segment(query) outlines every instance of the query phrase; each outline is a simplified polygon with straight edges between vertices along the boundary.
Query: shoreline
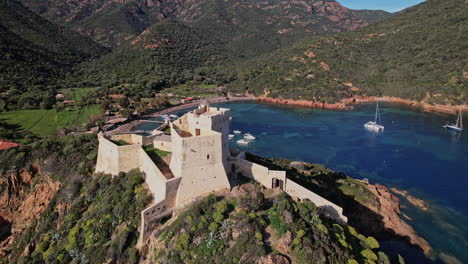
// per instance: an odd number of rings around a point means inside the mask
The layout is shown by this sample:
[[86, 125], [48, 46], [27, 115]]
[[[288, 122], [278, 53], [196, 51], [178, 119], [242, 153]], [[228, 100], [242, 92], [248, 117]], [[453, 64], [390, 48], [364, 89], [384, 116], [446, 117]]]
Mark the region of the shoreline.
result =
[[389, 96], [378, 97], [376, 96], [359, 96], [341, 99], [339, 102], [334, 103], [330, 103], [306, 100], [298, 100], [278, 98], [273, 98], [262, 96], [257, 97], [257, 101], [261, 103], [266, 103], [284, 105], [288, 105], [296, 107], [303, 107], [315, 109], [340, 110], [348, 110], [353, 109], [355, 104], [360, 104], [378, 101], [404, 105], [427, 112], [433, 112], [449, 114], [455, 114], [460, 108], [463, 111], [468, 112], [468, 105], [451, 105], [431, 104], [421, 101], [417, 101], [395, 97]]
[[431, 104], [421, 101], [416, 101], [388, 96], [379, 97], [375, 96], [360, 96], [345, 98], [335, 103], [330, 103], [306, 100], [300, 100], [277, 98], [272, 98], [263, 96], [259, 96], [247, 95], [249, 96], [235, 97], [214, 97], [202, 100], [197, 100], [186, 104], [178, 105], [141, 116], [141, 117], [126, 124], [121, 125], [114, 129], [106, 132], [107, 134], [124, 133], [131, 132], [133, 127], [142, 123], [147, 119], [185, 109], [198, 106], [201, 102], [206, 101], [211, 104], [241, 101], [256, 101], [260, 103], [267, 104], [288, 105], [294, 107], [302, 107], [314, 109], [321, 109], [341, 111], [354, 109], [354, 105], [375, 102], [377, 101], [403, 105], [426, 112], [432, 112], [448, 114], [454, 114], [460, 109], [465, 112], [468, 112], [468, 105], [449, 105]]
[[206, 101], [211, 104], [217, 103], [221, 103], [237, 101], [254, 101], [258, 99], [253, 96], [244, 96], [242, 97], [214, 97], [201, 100], [192, 101], [192, 102], [185, 104], [178, 105], [157, 111], [152, 113], [146, 114], [137, 119], [125, 124], [121, 125], [116, 128], [112, 130], [106, 131], [106, 134], [110, 134], [127, 133], [132, 131], [133, 127], [142, 123], [147, 119], [155, 117], [177, 111], [183, 110], [189, 108], [198, 106], [201, 102]]

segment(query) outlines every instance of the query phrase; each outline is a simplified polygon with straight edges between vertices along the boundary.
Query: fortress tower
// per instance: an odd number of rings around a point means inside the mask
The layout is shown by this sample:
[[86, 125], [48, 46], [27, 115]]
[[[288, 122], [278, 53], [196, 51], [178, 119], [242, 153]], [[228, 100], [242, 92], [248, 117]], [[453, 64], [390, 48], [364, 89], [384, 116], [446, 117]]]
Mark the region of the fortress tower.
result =
[[[346, 222], [347, 218], [343, 214], [342, 208], [323, 198], [288, 178], [285, 171], [272, 170], [266, 167], [247, 160], [243, 152], [231, 157], [229, 149], [229, 136], [230, 110], [225, 108], [210, 107], [208, 103], [203, 103], [196, 109], [187, 113], [173, 122], [167, 122], [148, 136], [136, 134], [98, 134], [99, 144], [96, 172], [107, 173], [114, 175], [137, 168], [144, 173], [146, 182], [154, 198], [154, 203], [141, 212], [142, 222], [139, 242], [143, 243], [145, 239], [164, 217], [171, 215], [174, 209], [183, 207], [196, 199], [214, 191], [231, 188], [227, 173], [244, 176], [258, 182], [267, 188], [279, 189], [299, 200], [309, 200], [316, 204], [327, 216]], [[159, 158], [156, 162], [143, 147], [151, 144], [158, 149], [171, 152], [170, 161]], [[169, 126], [171, 132], [170, 136], [161, 131]]]
[[228, 139], [230, 111], [229, 109], [211, 107], [206, 103], [202, 103], [197, 109], [186, 114], [171, 124], [172, 158], [170, 163], [170, 167], [175, 177], [181, 178], [176, 200], [176, 205], [180, 206], [203, 194], [211, 191], [230, 187], [229, 181], [226, 172], [228, 171], [229, 147], [229, 143]]

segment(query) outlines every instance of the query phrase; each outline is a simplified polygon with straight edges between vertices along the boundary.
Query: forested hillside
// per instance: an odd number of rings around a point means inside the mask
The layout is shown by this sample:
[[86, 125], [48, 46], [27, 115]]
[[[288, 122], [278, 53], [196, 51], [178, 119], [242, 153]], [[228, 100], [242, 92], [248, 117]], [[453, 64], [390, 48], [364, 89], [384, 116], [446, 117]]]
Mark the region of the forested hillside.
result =
[[225, 46], [227, 42], [217, 36], [211, 35], [197, 28], [193, 28], [182, 22], [176, 20], [168, 19], [160, 23], [152, 26], [147, 29], [139, 36], [129, 43], [100, 58], [81, 65], [78, 78], [87, 81], [86, 85], [110, 87], [120, 84], [132, 85], [131, 89], [155, 90], [172, 84], [194, 80], [194, 71], [201, 77], [206, 74], [203, 69], [209, 70], [214, 76], [213, 66], [219, 64], [225, 59], [234, 57], [227, 50]]
[[[132, 40], [147, 28], [155, 23], [160, 22], [168, 18], [174, 18], [188, 23], [193, 26], [199, 26], [208, 31], [214, 30], [221, 31], [231, 39], [238, 37], [235, 41], [245, 44], [252, 40], [261, 41], [263, 45], [273, 47], [279, 43], [265, 41], [265, 39], [288, 41], [303, 35], [318, 35], [353, 30], [368, 24], [367, 18], [373, 22], [388, 17], [388, 13], [381, 11], [367, 11], [366, 14], [342, 7], [339, 3], [333, 0], [321, 1], [296, 1], [292, 2], [279, 0], [253, 1], [191, 0], [193, 1], [179, 0], [164, 1], [156, 0], [93, 0], [84, 2], [55, 0], [21, 0], [26, 6], [50, 20], [61, 25], [66, 25], [93, 38], [103, 44], [115, 47]], [[262, 34], [261, 38], [256, 37], [253, 32]]]
[[96, 57], [101, 54], [106, 53], [107, 49], [82, 36], [75, 32], [55, 25], [35, 14], [16, 1], [0, 0], [0, 50], [2, 55], [0, 59], [0, 106], [2, 111], [9, 104], [14, 105], [18, 104], [29, 107], [37, 107], [42, 103], [46, 106], [53, 105], [54, 78], [68, 70], [74, 65], [84, 60]]
[[408, 9], [388, 19], [353, 32], [309, 39], [291, 48], [257, 58], [248, 63], [240, 70], [238, 80], [231, 85], [231, 89], [245, 90], [258, 95], [280, 96], [288, 98], [299, 98], [332, 101], [355, 94], [386, 95], [418, 100], [424, 99], [430, 103], [450, 103], [455, 104], [466, 103], [468, 75], [467, 71], [468, 59], [468, 2], [461, 0], [429, 0], [423, 3]]

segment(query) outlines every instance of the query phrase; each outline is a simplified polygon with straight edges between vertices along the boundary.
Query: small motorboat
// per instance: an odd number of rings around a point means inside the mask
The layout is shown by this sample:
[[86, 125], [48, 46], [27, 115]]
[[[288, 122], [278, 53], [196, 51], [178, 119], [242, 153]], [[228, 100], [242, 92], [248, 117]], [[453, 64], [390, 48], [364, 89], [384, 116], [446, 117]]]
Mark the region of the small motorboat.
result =
[[171, 114], [170, 117], [173, 118], [178, 118], [178, 116], [174, 114]]
[[247, 133], [245, 134], [244, 135], [244, 139], [249, 140], [254, 140], [257, 138], [252, 135], [248, 133]]
[[235, 136], [236, 135], [230, 134], [229, 135], [229, 140], [232, 140]]
[[241, 140], [237, 140], [236, 143], [240, 145], [247, 145], [251, 142], [250, 141], [242, 139]]
[[233, 133], [236, 134], [241, 134], [241, 131], [239, 130], [234, 130]]

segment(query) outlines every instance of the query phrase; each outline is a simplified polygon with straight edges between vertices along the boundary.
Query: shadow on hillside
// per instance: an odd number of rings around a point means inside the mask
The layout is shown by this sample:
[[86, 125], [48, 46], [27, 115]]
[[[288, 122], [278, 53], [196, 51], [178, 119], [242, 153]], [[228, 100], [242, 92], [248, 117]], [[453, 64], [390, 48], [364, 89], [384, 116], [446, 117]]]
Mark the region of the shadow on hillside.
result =
[[[346, 176], [344, 174], [338, 173], [325, 173], [311, 177], [303, 175], [294, 177], [290, 177], [288, 172], [288, 177], [312, 191], [329, 200], [343, 208], [343, 213], [348, 219], [348, 224], [356, 228], [361, 233], [367, 236], [372, 236], [380, 240], [397, 240], [402, 241], [414, 248], [416, 248], [420, 255], [418, 258], [423, 259], [427, 259], [428, 263], [433, 263], [424, 254], [422, 248], [417, 245], [412, 244], [409, 237], [397, 234], [391, 229], [386, 228], [383, 220], [383, 216], [378, 214], [359, 202], [352, 196], [344, 194], [339, 188], [341, 184], [336, 181]], [[310, 182], [313, 178], [314, 183]]]

